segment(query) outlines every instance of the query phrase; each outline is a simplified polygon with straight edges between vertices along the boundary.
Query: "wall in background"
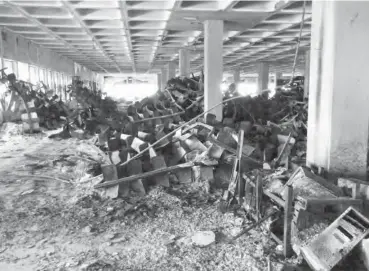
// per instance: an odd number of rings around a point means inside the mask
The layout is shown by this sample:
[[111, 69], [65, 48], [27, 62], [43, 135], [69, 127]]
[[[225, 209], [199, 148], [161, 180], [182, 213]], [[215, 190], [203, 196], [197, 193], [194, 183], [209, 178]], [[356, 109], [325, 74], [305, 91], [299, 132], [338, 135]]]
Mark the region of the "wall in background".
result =
[[58, 86], [65, 86], [71, 83], [72, 77], [76, 75], [81, 77], [82, 80], [93, 81], [97, 83], [98, 88], [102, 88], [102, 76], [95, 72], [90, 71], [89, 69], [76, 63], [70, 59], [62, 56], [46, 48], [37, 45], [17, 34], [0, 27], [0, 68], [7, 67], [6, 74], [15, 73], [19, 79], [33, 83], [37, 83], [38, 81], [42, 81], [50, 87], [55, 88]]
[[74, 62], [66, 57], [61, 56], [46, 48], [41, 47], [36, 45], [28, 40], [12, 32], [2, 29], [1, 32], [2, 56], [3, 58], [21, 62], [26, 63], [48, 69], [54, 70], [58, 72], [62, 72], [70, 75], [74, 75]]

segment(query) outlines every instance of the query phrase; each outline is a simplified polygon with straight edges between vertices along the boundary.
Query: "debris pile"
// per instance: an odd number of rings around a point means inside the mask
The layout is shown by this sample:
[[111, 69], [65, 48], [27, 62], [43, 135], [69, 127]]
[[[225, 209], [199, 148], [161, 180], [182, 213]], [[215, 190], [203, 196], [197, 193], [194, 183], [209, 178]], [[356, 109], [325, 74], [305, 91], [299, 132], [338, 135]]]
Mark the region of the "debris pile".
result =
[[183, 77], [185, 78], [178, 77], [170, 79], [167, 83], [166, 89], [170, 94], [175, 102], [182, 108], [186, 108], [186, 114], [183, 116], [184, 120], [188, 120], [194, 117], [203, 112], [203, 104], [204, 90], [202, 82], [203, 82], [203, 76], [198, 77], [192, 76], [192, 78]]
[[[80, 131], [73, 133], [73, 131], [79, 130], [83, 130], [92, 134], [95, 133], [96, 124], [109, 124], [120, 128], [123, 124], [118, 110], [117, 103], [108, 97], [103, 98], [103, 92], [89, 89], [83, 86], [83, 82], [77, 76], [73, 78], [73, 82], [64, 92], [60, 91], [60, 96], [54, 91], [49, 89], [41, 81], [36, 85], [17, 79], [14, 74], [7, 75], [4, 68], [1, 71], [1, 83], [6, 89], [0, 100], [2, 106], [0, 123], [5, 122], [23, 121], [23, 132], [31, 133], [40, 131], [40, 127], [52, 130], [64, 126], [62, 137], [70, 137], [72, 132], [76, 137]], [[63, 101], [61, 96], [64, 96]]]
[[[302, 248], [307, 245], [296, 242], [296, 237], [301, 236], [313, 226], [312, 221], [318, 222], [328, 218], [332, 222], [339, 213], [351, 206], [361, 207], [362, 199], [353, 199], [343, 193], [341, 189], [321, 177], [323, 171], [301, 167], [305, 162], [307, 125], [307, 101], [303, 99], [301, 92], [277, 92], [271, 99], [267, 91], [256, 97], [239, 97], [224, 101], [223, 121], [219, 121], [211, 114], [206, 112], [199, 106], [193, 112], [194, 104], [199, 105], [203, 95], [200, 81], [179, 79], [169, 80], [167, 88], [155, 96], [128, 106], [126, 114], [129, 120], [121, 130], [110, 129], [99, 135], [100, 146], [109, 154], [112, 164], [103, 166], [103, 181], [94, 187], [103, 190], [107, 196], [114, 198], [119, 196], [144, 195], [152, 184], [165, 187], [197, 181], [206, 184], [208, 191], [214, 188], [222, 188], [224, 192], [219, 204], [220, 210], [226, 212], [232, 205], [244, 208], [256, 224], [240, 229], [228, 242], [233, 241], [262, 223], [267, 222], [271, 237], [282, 246], [281, 252], [286, 258], [292, 256], [293, 250], [303, 256], [311, 266], [311, 261]], [[355, 218], [352, 222], [361, 230], [367, 232], [363, 221]], [[348, 247], [352, 248], [362, 239], [356, 239]], [[320, 206], [328, 206], [324, 210]]]
[[[225, 117], [222, 122], [217, 121], [214, 115], [208, 113], [205, 118], [200, 105], [203, 96], [201, 83], [193, 79], [185, 79], [175, 78], [168, 81], [166, 91], [158, 92], [155, 96], [144, 99], [128, 106], [124, 112], [120, 112], [121, 122], [114, 126], [110, 123], [100, 128], [97, 143], [110, 157], [112, 164], [103, 168], [105, 182], [97, 186], [98, 188], [107, 187], [114, 191], [115, 198], [120, 194], [127, 196], [127, 190], [131, 189], [141, 194], [145, 193], [151, 184], [158, 184], [168, 187], [171, 181], [177, 183], [183, 183], [190, 182], [196, 178], [214, 182], [214, 173], [219, 177], [216, 186], [220, 187], [229, 181], [237, 154], [240, 153], [242, 157], [237, 159], [245, 172], [257, 168], [275, 168], [281, 165], [288, 165], [290, 157], [298, 157], [293, 160], [303, 163], [304, 151], [297, 152], [293, 146], [297, 143], [304, 145], [306, 134], [306, 102], [297, 102], [298, 96], [278, 94], [270, 100], [265, 93], [256, 97], [240, 97], [232, 103], [225, 101]], [[250, 113], [242, 117], [240, 113], [245, 107]], [[230, 122], [226, 116], [232, 111], [234, 116]], [[282, 125], [276, 124], [279, 118], [284, 121]], [[238, 133], [242, 131], [242, 143]], [[242, 151], [236, 150], [239, 145]]]
[[[208, 193], [216, 188], [223, 190], [217, 202], [220, 211], [225, 213], [233, 208], [243, 209], [256, 224], [238, 228], [226, 242], [230, 243], [258, 226], [265, 225], [271, 236], [282, 248], [278, 250], [286, 259], [294, 253], [300, 253], [314, 270], [329, 270], [363, 239], [369, 228], [369, 223], [360, 213], [363, 201], [359, 194], [360, 182], [352, 181], [350, 193], [323, 178], [325, 169], [309, 169], [305, 167], [307, 124], [307, 102], [300, 91], [278, 92], [271, 98], [266, 91], [255, 97], [247, 96], [224, 97], [223, 118], [221, 122], [212, 114], [203, 110], [203, 77], [175, 78], [168, 81], [166, 89], [140, 101], [122, 106], [108, 98], [104, 98], [101, 92], [88, 90], [76, 79], [67, 92], [72, 100], [68, 103], [42, 98], [39, 93], [15, 91], [26, 102], [34, 102], [26, 109], [28, 116], [25, 122], [32, 128], [31, 108], [43, 108], [52, 103], [55, 113], [50, 121], [47, 117], [50, 113], [44, 115], [44, 124], [65, 117], [63, 131], [51, 137], [91, 139], [105, 158], [101, 168], [102, 174], [94, 181], [96, 190], [103, 195], [110, 198], [144, 196], [152, 186], [160, 186], [169, 190], [171, 186], [183, 186], [196, 181]], [[317, 248], [319, 241], [310, 242], [312, 237], [320, 238], [319, 232], [310, 230], [321, 222], [332, 222], [347, 209], [346, 213], [322, 233], [325, 239], [331, 238], [333, 232], [346, 242], [343, 257], [327, 257], [326, 263], [316, 259], [320, 252]], [[191, 241], [201, 247], [205, 247], [216, 241], [213, 231], [202, 230], [193, 236]], [[20, 85], [8, 78], [11, 87]], [[38, 111], [38, 117], [48, 110]]]
[[1, 69], [0, 81], [6, 90], [0, 99], [2, 107], [0, 113], [1, 117], [0, 122], [18, 121], [22, 119], [24, 132], [36, 132], [40, 131], [40, 126], [50, 129], [55, 129], [59, 127], [60, 123], [66, 116], [66, 105], [61, 101], [60, 97], [50, 90], [41, 82], [37, 86], [21, 80], [17, 80], [16, 76], [13, 74], [6, 75], [5, 69]]

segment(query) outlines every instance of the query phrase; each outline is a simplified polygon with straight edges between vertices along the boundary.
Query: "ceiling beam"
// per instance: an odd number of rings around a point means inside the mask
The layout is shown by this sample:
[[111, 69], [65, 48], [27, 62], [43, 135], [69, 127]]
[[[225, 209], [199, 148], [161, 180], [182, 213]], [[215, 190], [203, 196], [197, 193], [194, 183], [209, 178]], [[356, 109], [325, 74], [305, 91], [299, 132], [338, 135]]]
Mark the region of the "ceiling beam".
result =
[[[239, 49], [231, 53], [235, 53], [239, 51], [247, 48], [250, 47], [256, 43], [261, 41], [266, 38], [271, 37], [281, 32], [296, 26], [301, 24], [301, 22], [290, 25], [282, 29], [281, 30], [267, 36], [268, 37], [261, 38], [256, 41], [251, 43], [248, 45], [244, 47], [239, 48]], [[243, 55], [239, 57], [228, 62], [228, 63], [236, 61], [241, 60], [246, 56]], [[293, 41], [294, 39], [294, 38], [290, 40]], [[227, 56], [231, 55], [230, 53], [229, 55], [225, 55]], [[304, 20], [304, 21], [308, 19], [308, 18]]]
[[152, 56], [150, 61], [150, 65], [148, 71], [149, 72], [152, 68], [156, 59], [158, 52], [158, 48], [162, 46], [162, 44], [163, 40], [167, 33], [168, 32], [166, 28], [167, 28], [167, 24], [170, 19], [172, 16], [173, 12], [177, 10], [181, 7], [182, 1], [183, 0], [170, 0], [171, 4], [172, 4], [170, 8], [169, 8], [171, 12], [165, 24], [165, 28], [162, 31], [161, 39], [160, 40], [156, 42], [156, 46], [153, 52], [152, 51]]
[[[238, 51], [246, 48], [251, 45], [264, 39], [275, 35], [280, 32], [295, 26], [301, 23], [301, 22], [294, 24], [278, 30], [268, 31], [272, 33], [271, 34], [261, 38], [244, 46], [233, 52], [231, 54]], [[279, 11], [286, 8], [292, 4], [293, 2], [294, 1], [290, 1], [278, 7], [276, 10], [269, 14], [262, 20], [256, 23], [251, 27], [250, 26], [249, 30], [253, 30], [253, 28], [259, 24], [264, 22], [276, 14], [278, 14]], [[241, 34], [241, 31], [234, 35], [235, 36]], [[268, 32], [267, 28], [265, 31]], [[306, 21], [306, 16], [305, 19]]]
[[37, 19], [33, 18], [29, 13], [19, 6], [12, 3], [8, 0], [4, 0], [3, 3], [7, 6], [20, 13], [30, 21], [34, 24], [38, 26], [40, 28], [45, 32], [46, 32], [50, 35], [56, 39], [60, 41], [68, 47], [73, 49], [81, 54], [88, 61], [92, 63], [96, 66], [101, 70], [102, 70], [106, 72], [108, 71], [103, 67], [95, 62], [91, 61], [84, 53], [73, 46], [56, 34]]
[[121, 12], [121, 18], [126, 36], [129, 52], [128, 53], [130, 56], [132, 64], [132, 68], [133, 72], [136, 72], [136, 68], [135, 61], [133, 54], [133, 50], [130, 32], [129, 29], [128, 17], [127, 6], [126, 0], [118, 0], [119, 4], [120, 14]]
[[114, 63], [118, 71], [122, 73], [122, 71], [116, 61], [112, 59], [108, 56], [100, 43], [94, 36], [90, 30], [86, 25], [82, 19], [79, 15], [71, 5], [68, 1], [62, 0], [61, 1], [64, 7], [73, 17], [80, 25], [82, 28], [87, 34], [98, 48], [101, 52], [106, 58]]
[[[292, 4], [292, 1], [290, 1], [277, 8], [274, 12], [270, 13], [266, 16], [262, 20], [257, 22], [251, 27], [248, 29], [252, 30], [253, 27], [263, 22], [269, 18], [276, 14], [281, 10], [288, 7], [288, 6]], [[238, 32], [233, 34], [234, 35], [225, 38], [224, 40], [226, 40], [230, 38], [235, 37], [242, 33], [245, 29], [245, 28], [241, 26], [241, 29], [235, 29], [239, 26], [238, 25], [237, 23], [232, 23], [227, 30], [232, 31], [232, 27]], [[254, 44], [250, 42], [247, 42], [247, 45], [241, 47], [236, 50], [232, 50], [230, 53], [223, 56], [229, 56], [243, 49], [252, 44]], [[233, 3], [233, 1], [227, 1], [230, 2], [228, 6], [226, 6], [226, 9], [229, 9], [233, 7], [237, 3]], [[195, 61], [201, 57], [201, 54], [200, 56], [192, 60]], [[200, 68], [203, 66], [201, 65], [196, 68]], [[257, 41], [255, 42], [262, 40], [262, 38]], [[280, 32], [275, 32], [278, 33]]]
[[230, 0], [218, 0], [219, 9], [222, 10], [227, 11], [231, 9], [236, 5], [238, 1]]
[[[259, 61], [265, 60], [265, 59], [274, 55], [278, 55], [278, 54], [287, 52], [292, 50], [296, 48], [296, 46], [290, 46], [292, 47], [276, 51], [271, 53], [254, 59], [246, 64], [245, 65], [245, 66], [249, 66], [253, 64], [250, 63], [255, 63]], [[304, 47], [310, 44], [308, 43], [310, 42], [304, 42], [306, 43], [301, 43], [300, 47]], [[243, 69], [244, 65], [243, 65], [241, 65]]]

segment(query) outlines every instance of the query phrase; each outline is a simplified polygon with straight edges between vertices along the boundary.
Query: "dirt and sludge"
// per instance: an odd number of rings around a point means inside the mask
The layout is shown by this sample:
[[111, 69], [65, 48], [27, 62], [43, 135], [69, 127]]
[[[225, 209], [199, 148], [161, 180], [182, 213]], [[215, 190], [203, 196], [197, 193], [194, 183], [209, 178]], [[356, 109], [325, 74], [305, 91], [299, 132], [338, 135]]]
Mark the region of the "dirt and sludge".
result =
[[[217, 203], [221, 194], [219, 190], [210, 191], [200, 183], [192, 183], [166, 189], [156, 186], [143, 197], [132, 197], [128, 199], [111, 199], [103, 198], [93, 189], [95, 164], [104, 158], [98, 149], [86, 140], [71, 139], [65, 140], [48, 139], [47, 134], [23, 135], [16, 132], [20, 126], [16, 124], [7, 124], [2, 128], [0, 178], [0, 208], [1, 212], [0, 243], [0, 270], [154, 270], [265, 270], [267, 263], [266, 257], [274, 251], [275, 245], [263, 230], [257, 228], [248, 235], [232, 243], [227, 243], [227, 238], [238, 232], [243, 226], [251, 223], [241, 211], [225, 213], [219, 210]], [[191, 239], [195, 232], [210, 231], [215, 232], [215, 242], [205, 247], [197, 246]]]
[[[18, 92], [32, 107], [28, 110], [41, 116], [53, 103], [59, 114], [51, 120], [36, 118], [22, 119], [22, 124], [6, 121], [0, 128], [0, 270], [258, 270], [279, 271], [288, 270], [365, 270], [358, 247], [369, 231], [369, 221], [364, 215], [366, 183], [356, 179], [327, 180], [324, 168], [306, 167], [307, 102], [300, 89], [287, 92], [277, 92], [273, 97], [266, 91], [255, 97], [241, 97], [232, 92], [225, 95], [222, 121], [203, 110], [203, 78], [172, 78], [165, 89], [140, 101], [121, 104], [85, 87], [77, 80], [71, 86], [69, 94], [71, 101], [51, 100], [41, 92], [23, 87]], [[9, 89], [21, 86], [13, 79]], [[31, 125], [38, 128], [39, 132], [34, 134]], [[324, 251], [324, 258], [319, 258]]]
[[[51, 270], [232, 270], [269, 270], [268, 266], [275, 270], [310, 270], [303, 262], [302, 257], [292, 257], [287, 262], [278, 250], [278, 246], [270, 237], [266, 225], [254, 228], [250, 232], [232, 241], [232, 237], [236, 236], [242, 229], [254, 223], [241, 208], [231, 208], [224, 210], [219, 200], [222, 196], [222, 190], [202, 182], [194, 182], [184, 185], [174, 185], [169, 188], [152, 187], [145, 196], [132, 196], [128, 198], [111, 199], [103, 197], [92, 187], [102, 180], [90, 177], [100, 174], [95, 164], [103, 162], [104, 156], [90, 141], [71, 138], [66, 140], [48, 139], [48, 133], [25, 135], [20, 134], [20, 125], [9, 123], [2, 126], [1, 136], [0, 195], [1, 226], [0, 231], [0, 270], [8, 271]], [[216, 237], [204, 246], [193, 237], [211, 231]], [[310, 235], [318, 233], [324, 229], [325, 225]], [[359, 269], [334, 269], [338, 270], [361, 270]]]

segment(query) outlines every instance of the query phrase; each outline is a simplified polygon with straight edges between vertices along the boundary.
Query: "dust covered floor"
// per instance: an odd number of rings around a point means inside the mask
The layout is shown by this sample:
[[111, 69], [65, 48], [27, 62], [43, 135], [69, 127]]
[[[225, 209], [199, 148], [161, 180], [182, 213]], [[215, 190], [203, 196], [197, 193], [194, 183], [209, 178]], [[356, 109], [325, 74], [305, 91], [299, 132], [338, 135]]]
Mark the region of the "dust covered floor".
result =
[[[11, 124], [0, 130], [0, 271], [59, 270], [228, 270], [267, 270], [267, 255], [272, 254], [276, 245], [259, 227], [232, 243], [226, 242], [230, 237], [252, 222], [245, 219], [243, 213], [230, 212], [222, 214], [218, 207], [221, 191], [209, 191], [200, 183], [194, 183], [184, 186], [173, 187], [165, 190], [158, 187], [151, 189], [146, 197], [114, 200], [101, 198], [93, 188], [94, 180], [89, 180], [89, 173], [96, 164], [103, 161], [103, 155], [92, 143], [75, 139], [61, 140], [48, 139], [46, 134], [31, 135], [20, 135], [18, 125]], [[195, 231], [213, 231], [216, 235], [216, 242], [204, 248], [194, 246], [191, 242], [191, 237]]]

